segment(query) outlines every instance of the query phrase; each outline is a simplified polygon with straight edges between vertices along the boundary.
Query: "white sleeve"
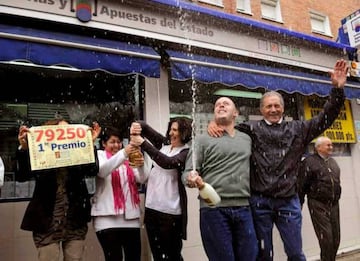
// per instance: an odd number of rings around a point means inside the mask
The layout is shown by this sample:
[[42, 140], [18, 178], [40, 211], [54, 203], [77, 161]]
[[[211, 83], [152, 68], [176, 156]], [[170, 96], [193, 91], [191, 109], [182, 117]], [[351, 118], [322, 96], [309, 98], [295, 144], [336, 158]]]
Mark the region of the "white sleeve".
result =
[[136, 182], [143, 184], [146, 183], [147, 179], [147, 176], [144, 170], [144, 166], [140, 166], [142, 167], [132, 167], [132, 169], [133, 169], [136, 180]]
[[121, 149], [121, 150], [114, 154], [111, 158], [107, 158], [106, 156], [106, 152], [101, 150], [97, 150], [99, 162], [99, 171], [98, 176], [104, 178], [109, 175], [110, 175], [112, 171], [116, 169], [122, 164], [123, 164], [127, 157], [125, 153], [125, 149]]
[[153, 166], [153, 161], [150, 156], [146, 153], [144, 153], [144, 157], [145, 161], [144, 164], [143, 169], [145, 176], [146, 180], [147, 180], [150, 174], [151, 170]]
[[2, 187], [4, 183], [4, 175], [5, 169], [4, 164], [0, 156], [0, 187]]

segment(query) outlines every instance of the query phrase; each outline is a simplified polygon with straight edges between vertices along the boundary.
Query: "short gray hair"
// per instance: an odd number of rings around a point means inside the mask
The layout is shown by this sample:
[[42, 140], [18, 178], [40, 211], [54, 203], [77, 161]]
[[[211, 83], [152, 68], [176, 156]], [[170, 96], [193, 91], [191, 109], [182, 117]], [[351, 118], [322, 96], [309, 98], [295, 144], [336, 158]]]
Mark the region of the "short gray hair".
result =
[[260, 108], [264, 107], [263, 106], [263, 102], [266, 97], [275, 96], [276, 96], [280, 99], [280, 103], [283, 108], [284, 108], [284, 101], [283, 97], [279, 92], [275, 91], [269, 91], [264, 93], [260, 100]]
[[319, 136], [316, 140], [314, 145], [315, 149], [319, 147], [321, 145], [327, 140], [330, 140], [331, 141], [328, 137], [324, 136]]

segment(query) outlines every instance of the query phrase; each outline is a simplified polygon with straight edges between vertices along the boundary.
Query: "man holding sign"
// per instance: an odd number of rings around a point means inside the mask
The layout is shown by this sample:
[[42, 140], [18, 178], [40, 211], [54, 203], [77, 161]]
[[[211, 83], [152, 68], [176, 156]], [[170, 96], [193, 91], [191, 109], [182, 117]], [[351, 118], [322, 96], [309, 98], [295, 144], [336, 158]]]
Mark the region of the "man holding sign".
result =
[[65, 125], [51, 125], [31, 127], [27, 133], [28, 146], [29, 150], [31, 167], [32, 170], [36, 170], [50, 168], [61, 167], [73, 165], [90, 163], [94, 161], [93, 138], [88, 126], [80, 124], [73, 124], [71, 125], [67, 124]]
[[15, 181], [24, 182], [35, 178], [35, 187], [33, 195], [23, 217], [21, 229], [33, 232], [33, 239], [38, 252], [38, 260], [59, 260], [61, 247], [63, 251], [64, 260], [81, 260], [84, 250], [84, 242], [88, 229], [87, 223], [91, 220], [90, 211], [90, 196], [86, 187], [85, 176], [96, 176], [99, 169], [96, 149], [93, 145], [93, 141], [97, 138], [101, 130], [100, 126], [96, 122], [92, 128], [86, 128], [82, 125], [71, 125], [63, 119], [55, 119], [47, 122], [43, 126], [29, 128], [25, 126], [20, 126], [18, 137], [20, 145], [16, 153], [17, 165], [15, 172]]

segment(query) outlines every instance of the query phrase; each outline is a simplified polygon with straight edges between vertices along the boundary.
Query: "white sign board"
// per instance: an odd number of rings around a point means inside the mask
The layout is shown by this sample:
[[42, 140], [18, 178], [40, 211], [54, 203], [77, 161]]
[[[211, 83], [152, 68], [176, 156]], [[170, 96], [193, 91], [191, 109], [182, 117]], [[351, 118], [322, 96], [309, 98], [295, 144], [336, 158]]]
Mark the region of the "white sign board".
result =
[[70, 124], [68, 125], [50, 125], [31, 127], [27, 135], [28, 139], [31, 168], [33, 170], [55, 168], [90, 163], [95, 161], [92, 135], [89, 126], [78, 124]]

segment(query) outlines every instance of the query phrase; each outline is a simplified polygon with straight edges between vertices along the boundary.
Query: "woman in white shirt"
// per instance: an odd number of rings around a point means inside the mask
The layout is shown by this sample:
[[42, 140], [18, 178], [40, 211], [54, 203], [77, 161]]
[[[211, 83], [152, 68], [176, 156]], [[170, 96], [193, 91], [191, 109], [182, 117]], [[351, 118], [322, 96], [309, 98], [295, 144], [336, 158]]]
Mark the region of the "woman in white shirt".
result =
[[[154, 261], [166, 260], [177, 261], [183, 260], [182, 253], [182, 240], [186, 240], [187, 214], [187, 197], [185, 188], [181, 180], [181, 173], [184, 168], [186, 159], [189, 149], [188, 143], [191, 139], [192, 135], [191, 120], [183, 117], [179, 117], [170, 119], [165, 137], [153, 129], [143, 121], [133, 123], [130, 131], [132, 144], [139, 146], [151, 157], [153, 166], [150, 172], [147, 183], [146, 192], [144, 221]], [[140, 134], [149, 140], [149, 142], [139, 135]]]
[[[121, 134], [116, 128], [110, 127], [106, 127], [102, 133], [100, 140], [103, 150], [98, 150], [99, 166], [99, 172], [96, 178], [96, 190], [92, 199], [92, 208], [91, 213], [93, 217], [93, 225], [98, 239], [103, 250], [106, 261], [119, 261], [124, 260], [131, 261], [141, 261], [140, 217], [140, 201], [137, 183], [144, 183], [146, 177], [142, 166], [144, 162], [143, 157], [137, 159], [134, 167], [129, 167], [128, 155], [140, 149], [129, 144], [123, 148]], [[123, 252], [126, 258], [123, 259]]]

